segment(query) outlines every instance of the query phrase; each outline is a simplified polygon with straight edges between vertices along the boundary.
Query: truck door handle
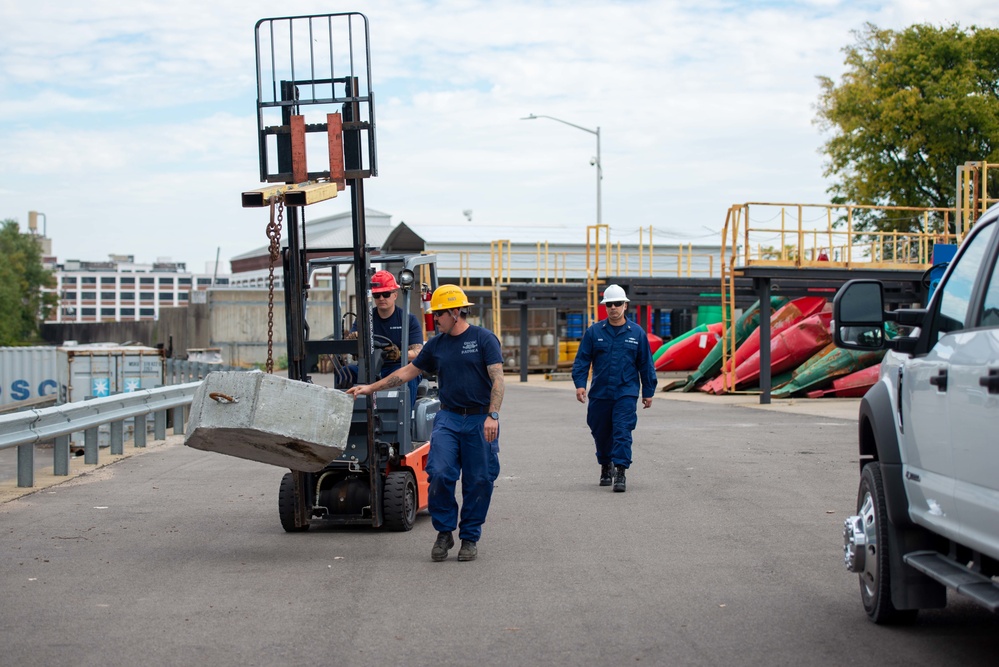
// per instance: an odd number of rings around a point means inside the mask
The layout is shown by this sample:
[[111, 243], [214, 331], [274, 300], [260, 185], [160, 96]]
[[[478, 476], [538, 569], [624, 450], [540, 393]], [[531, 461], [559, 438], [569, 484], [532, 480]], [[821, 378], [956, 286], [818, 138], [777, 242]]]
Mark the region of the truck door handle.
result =
[[999, 394], [999, 369], [990, 369], [987, 376], [980, 377], [979, 382], [980, 385], [987, 388], [989, 394]]
[[947, 391], [947, 369], [941, 369], [936, 377], [930, 377], [929, 382], [932, 385], [937, 386], [940, 391], [945, 392]]

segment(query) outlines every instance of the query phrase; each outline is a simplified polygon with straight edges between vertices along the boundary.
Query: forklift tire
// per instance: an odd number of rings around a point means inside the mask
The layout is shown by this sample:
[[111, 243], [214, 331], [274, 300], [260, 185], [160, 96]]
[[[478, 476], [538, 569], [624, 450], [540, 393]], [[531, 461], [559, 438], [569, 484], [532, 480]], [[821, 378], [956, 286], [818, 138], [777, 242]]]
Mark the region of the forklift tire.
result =
[[384, 525], [386, 529], [401, 532], [411, 530], [414, 524], [418, 503], [415, 479], [409, 471], [393, 471], [387, 475], [384, 486], [383, 505], [383, 511]]
[[280, 521], [282, 526], [286, 532], [303, 532], [309, 529], [309, 523], [302, 526], [296, 526], [295, 520], [296, 516], [294, 473], [288, 471], [282, 478], [280, 485], [278, 500]]

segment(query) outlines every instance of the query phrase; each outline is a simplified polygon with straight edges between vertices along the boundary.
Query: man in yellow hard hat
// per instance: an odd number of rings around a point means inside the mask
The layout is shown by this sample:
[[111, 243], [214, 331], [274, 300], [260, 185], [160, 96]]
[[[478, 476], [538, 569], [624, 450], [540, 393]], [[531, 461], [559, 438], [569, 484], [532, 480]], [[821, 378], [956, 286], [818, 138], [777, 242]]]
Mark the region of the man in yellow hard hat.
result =
[[[457, 557], [459, 561], [471, 561], [477, 557], [477, 546], [490, 502], [494, 482], [499, 473], [499, 414], [504, 394], [503, 362], [499, 340], [491, 331], [467, 322], [467, 308], [471, 305], [462, 289], [454, 285], [441, 285], [432, 294], [431, 305], [438, 333], [428, 341], [415, 359], [386, 377], [370, 385], [359, 385], [346, 390], [351, 395], [368, 395], [386, 388], [398, 387], [422, 372], [437, 372], [441, 410], [435, 416], [426, 470], [429, 480], [428, 508], [438, 536], [431, 551], [432, 561], [444, 561], [454, 544], [453, 532], [457, 527], [462, 544]], [[462, 485], [460, 518], [454, 489], [460, 476]]]

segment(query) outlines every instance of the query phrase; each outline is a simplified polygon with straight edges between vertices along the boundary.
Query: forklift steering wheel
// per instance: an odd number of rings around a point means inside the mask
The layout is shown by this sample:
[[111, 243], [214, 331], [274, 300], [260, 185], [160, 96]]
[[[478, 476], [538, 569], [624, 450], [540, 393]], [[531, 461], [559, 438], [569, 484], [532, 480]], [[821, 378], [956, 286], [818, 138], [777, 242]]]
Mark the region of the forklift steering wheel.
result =
[[387, 337], [380, 335], [376, 334], [372, 334], [372, 340], [374, 349], [380, 349], [384, 350], [393, 345], [392, 341]]

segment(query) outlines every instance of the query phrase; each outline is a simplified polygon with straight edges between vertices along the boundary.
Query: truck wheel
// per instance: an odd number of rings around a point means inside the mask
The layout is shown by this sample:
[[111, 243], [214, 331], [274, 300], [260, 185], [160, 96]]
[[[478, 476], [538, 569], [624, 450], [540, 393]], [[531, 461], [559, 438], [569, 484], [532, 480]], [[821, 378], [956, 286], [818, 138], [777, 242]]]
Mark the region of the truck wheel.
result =
[[303, 526], [296, 526], [295, 520], [297, 508], [296, 509], [295, 494], [294, 473], [288, 471], [282, 478], [280, 485], [278, 500], [279, 513], [281, 524], [286, 532], [303, 532], [309, 529], [309, 524], [307, 523]]
[[890, 529], [886, 512], [884, 486], [879, 462], [872, 462], [864, 467], [858, 492], [858, 513], [862, 520], [866, 543], [864, 549], [863, 569], [859, 574], [859, 578], [862, 601], [868, 617], [876, 624], [909, 624], [915, 621], [919, 609], [899, 610], [894, 607], [891, 597], [891, 578], [900, 573], [891, 571], [890, 547], [888, 533]]
[[384, 525], [386, 529], [403, 532], [411, 530], [414, 524], [417, 508], [417, 496], [415, 480], [409, 471], [393, 471], [387, 475], [384, 486], [383, 509]]

